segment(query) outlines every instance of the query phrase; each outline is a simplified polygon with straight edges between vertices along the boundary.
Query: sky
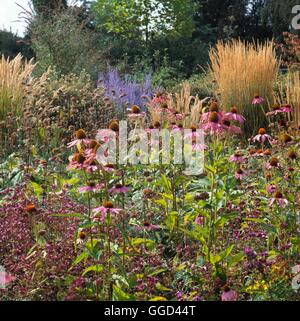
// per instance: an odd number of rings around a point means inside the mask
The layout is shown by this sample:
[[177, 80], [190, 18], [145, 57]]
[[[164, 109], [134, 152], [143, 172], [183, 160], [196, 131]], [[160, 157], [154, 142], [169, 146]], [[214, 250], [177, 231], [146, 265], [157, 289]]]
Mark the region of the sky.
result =
[[[0, 30], [3, 29], [11, 30], [21, 36], [23, 36], [26, 28], [26, 23], [23, 21], [17, 21], [20, 20], [18, 16], [21, 11], [22, 13], [22, 9], [15, 3], [17, 3], [26, 9], [29, 10], [30, 6], [29, 5], [30, 0], [0, 0]], [[80, 4], [81, 2], [82, 1], [70, 0], [67, 3], [72, 4], [76, 3]]]
[[23, 21], [17, 21], [19, 20], [18, 15], [23, 10], [19, 7], [18, 7], [16, 3], [20, 4], [23, 8], [29, 9], [29, 5], [28, 4], [29, 0], [0, 0], [0, 29], [6, 28], [4, 29], [10, 30], [10, 29], [15, 33], [17, 33], [22, 36], [24, 34], [26, 23]]

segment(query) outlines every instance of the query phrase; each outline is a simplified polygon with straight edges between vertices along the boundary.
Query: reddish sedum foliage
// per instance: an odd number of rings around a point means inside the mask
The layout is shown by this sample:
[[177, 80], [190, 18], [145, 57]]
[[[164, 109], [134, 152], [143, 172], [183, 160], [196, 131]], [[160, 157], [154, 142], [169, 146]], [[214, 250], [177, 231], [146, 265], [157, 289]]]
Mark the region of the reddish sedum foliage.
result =
[[[63, 283], [65, 277], [76, 255], [74, 247], [74, 236], [77, 230], [78, 222], [75, 218], [70, 218], [53, 217], [52, 214], [84, 213], [85, 207], [77, 204], [64, 194], [45, 198], [42, 203], [37, 206], [38, 200], [33, 200], [29, 205], [25, 193], [26, 184], [23, 184], [13, 189], [8, 189], [3, 191], [1, 196], [7, 195], [4, 205], [0, 209], [0, 230], [6, 232], [0, 234], [0, 251], [1, 263], [7, 272], [15, 276], [16, 280], [9, 285], [6, 290], [0, 292], [0, 300], [21, 299], [50, 300], [54, 300], [60, 297], [64, 299], [67, 294], [68, 288]], [[38, 235], [46, 243], [38, 245], [36, 241], [36, 235], [33, 230], [33, 226], [40, 224], [44, 224], [45, 228], [38, 231]], [[75, 269], [71, 271], [74, 276], [79, 276], [79, 270]], [[28, 254], [33, 245], [37, 245], [31, 255]]]

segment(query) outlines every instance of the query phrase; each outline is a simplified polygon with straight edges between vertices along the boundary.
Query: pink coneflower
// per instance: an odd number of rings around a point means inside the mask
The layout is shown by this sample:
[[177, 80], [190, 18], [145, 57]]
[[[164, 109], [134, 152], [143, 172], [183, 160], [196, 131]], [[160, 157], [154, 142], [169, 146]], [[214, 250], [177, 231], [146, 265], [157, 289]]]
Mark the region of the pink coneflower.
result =
[[122, 210], [123, 209], [115, 208], [112, 202], [111, 201], [107, 201], [103, 203], [103, 206], [93, 209], [94, 216], [93, 219], [95, 221], [99, 221], [104, 222], [106, 218], [107, 214], [119, 214]]
[[191, 126], [190, 128], [191, 132], [186, 135], [186, 137], [194, 139], [197, 137], [201, 137], [201, 133], [199, 132], [197, 132], [197, 127], [195, 126]]
[[202, 114], [201, 119], [202, 122], [208, 122], [210, 117], [212, 114], [213, 113], [218, 113], [216, 114], [220, 117], [218, 118], [221, 119], [224, 117], [224, 113], [220, 111], [219, 104], [215, 101], [214, 101], [210, 104], [209, 109], [209, 111], [205, 113]]
[[164, 94], [162, 93], [157, 93], [156, 96], [157, 97], [155, 97], [151, 100], [150, 104], [153, 105], [163, 104], [166, 100], [166, 98]]
[[263, 149], [259, 149], [252, 155], [255, 157], [263, 157], [264, 156], [264, 152]]
[[103, 168], [104, 171], [110, 173], [114, 172], [116, 168], [115, 167], [113, 164], [106, 164]]
[[72, 156], [71, 155], [71, 160], [68, 166], [67, 167], [68, 170], [77, 169], [83, 169], [84, 167], [84, 163], [86, 160], [85, 156], [81, 153], [77, 153]]
[[89, 159], [89, 157], [93, 157], [95, 158], [96, 153], [98, 149], [101, 145], [95, 140], [91, 140], [87, 147], [87, 148], [84, 152], [87, 159]]
[[115, 129], [116, 130], [110, 129], [112, 128], [106, 129], [102, 129], [97, 132], [97, 138], [102, 141], [106, 143], [113, 139], [115, 139], [117, 132], [118, 134], [119, 129], [119, 125], [115, 122], [113, 122], [111, 126], [111, 127]]
[[176, 121], [180, 121], [184, 119], [185, 117], [185, 115], [180, 113], [176, 111], [175, 111], [172, 116], [174, 117]]
[[292, 106], [288, 105], [285, 105], [281, 107], [282, 112], [285, 113], [289, 113], [293, 111], [293, 110]]
[[88, 173], [92, 173], [97, 171], [99, 168], [97, 164], [96, 160], [86, 160], [84, 163], [84, 168]]
[[283, 113], [283, 112], [279, 105], [277, 104], [272, 107], [272, 111], [271, 111], [265, 114], [268, 116], [277, 115]]
[[277, 169], [281, 167], [279, 161], [276, 157], [272, 157], [266, 165], [267, 170], [268, 169], [272, 169], [276, 168]]
[[87, 137], [85, 131], [83, 129], [79, 129], [79, 130], [75, 132], [75, 135], [76, 139], [71, 142], [66, 146], [69, 148], [70, 148], [78, 144], [80, 144], [82, 143], [87, 146], [90, 142], [90, 140], [85, 137]]
[[258, 94], [256, 94], [253, 99], [252, 101], [252, 105], [256, 105], [261, 104], [265, 101], [263, 97], [262, 97]]
[[238, 163], [242, 164], [240, 163], [244, 163], [246, 162], [246, 158], [244, 157], [242, 152], [238, 151], [236, 153], [232, 155], [229, 159], [230, 162]]
[[0, 271], [0, 289], [6, 286], [10, 283], [16, 280], [16, 277], [11, 275], [4, 271]]
[[94, 193], [100, 191], [102, 188], [103, 190], [104, 185], [103, 183], [99, 183], [97, 184], [93, 182], [87, 182], [89, 183], [85, 186], [80, 187], [78, 191], [81, 193], [93, 192]]
[[224, 132], [224, 126], [220, 123], [221, 119], [220, 114], [219, 116], [217, 112], [211, 112], [209, 116], [208, 121], [207, 123], [202, 124], [202, 129], [207, 132], [210, 132], [211, 134], [216, 133], [220, 133]]
[[172, 124], [171, 127], [171, 129], [175, 132], [182, 132], [184, 130], [183, 127], [176, 124]]
[[78, 233], [76, 243], [79, 244], [83, 244], [86, 239], [87, 236], [85, 232], [80, 229]]
[[242, 169], [238, 169], [235, 174], [235, 178], [239, 180], [243, 180], [246, 176], [247, 177], [246, 171], [245, 173]]
[[269, 206], [271, 206], [275, 203], [280, 207], [284, 208], [285, 207], [289, 204], [288, 200], [285, 198], [284, 198], [282, 193], [280, 192], [276, 192], [273, 198], [270, 199]]
[[225, 118], [226, 116], [229, 120], [233, 120], [238, 122], [242, 124], [243, 123], [244, 123], [246, 119], [241, 115], [237, 113], [237, 108], [235, 107], [233, 107], [230, 112], [225, 114]]
[[146, 113], [141, 111], [140, 107], [136, 105], [133, 105], [131, 109], [128, 110], [131, 112], [127, 115], [129, 119], [135, 120], [137, 119], [144, 118], [146, 114]]
[[232, 290], [230, 290], [227, 286], [221, 296], [221, 300], [224, 301], [237, 301], [238, 299], [238, 293], [236, 291]]
[[271, 136], [267, 134], [265, 129], [264, 128], [260, 128], [258, 132], [258, 136], [257, 134], [253, 139], [253, 143], [254, 142], [264, 143], [267, 139], [271, 144]]
[[124, 186], [121, 184], [116, 184], [115, 187], [114, 187], [110, 189], [109, 190], [110, 193], [113, 194], [119, 194], [123, 193], [124, 194], [128, 192], [129, 190], [129, 188], [125, 186]]
[[228, 127], [227, 128], [228, 132], [235, 135], [241, 135], [243, 133], [240, 127], [232, 125]]
[[205, 221], [205, 218], [202, 216], [200, 215], [195, 219], [194, 223], [198, 225], [203, 225]]
[[268, 190], [266, 191], [270, 194], [274, 194], [276, 192], [277, 188], [275, 185], [268, 185], [266, 190]]
[[192, 146], [192, 151], [203, 151], [208, 149], [208, 146], [206, 144], [198, 143], [194, 143], [193, 141]]
[[156, 231], [161, 229], [161, 226], [159, 225], [155, 225], [148, 222], [144, 222], [142, 226], [136, 226], [136, 230], [141, 231], [145, 230], [148, 231]]
[[148, 134], [152, 134], [150, 133], [155, 132], [156, 129], [155, 129], [153, 125], [150, 125], [149, 128], [145, 129], [145, 133], [146, 131]]

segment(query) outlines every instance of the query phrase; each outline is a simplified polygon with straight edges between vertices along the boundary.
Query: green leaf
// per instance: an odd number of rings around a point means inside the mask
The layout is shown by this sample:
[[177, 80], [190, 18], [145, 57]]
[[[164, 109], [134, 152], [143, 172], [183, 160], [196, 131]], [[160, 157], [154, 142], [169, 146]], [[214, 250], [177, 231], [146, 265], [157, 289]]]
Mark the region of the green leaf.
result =
[[113, 296], [116, 301], [131, 301], [135, 300], [134, 296], [129, 294], [125, 292], [119, 287], [115, 285], [113, 287]]
[[31, 181], [29, 184], [31, 188], [32, 188], [34, 193], [37, 197], [41, 197], [43, 194], [44, 190], [38, 183], [34, 182]]
[[168, 300], [164, 297], [160, 296], [156, 296], [152, 298], [148, 301], [166, 301]]
[[155, 276], [164, 272], [169, 271], [165, 268], [161, 268], [161, 269], [155, 271], [147, 275], [150, 276]]
[[235, 265], [240, 262], [245, 258], [245, 256], [244, 252], [240, 252], [232, 256], [227, 258], [228, 264], [230, 267]]
[[70, 218], [74, 218], [76, 217], [81, 218], [85, 217], [81, 214], [79, 213], [72, 213], [68, 214], [52, 214], [49, 216], [54, 217], [59, 217]]
[[90, 272], [94, 272], [101, 273], [104, 269], [102, 265], [97, 264], [92, 266], [91, 266], [85, 269], [83, 273], [82, 272], [82, 276], [84, 276], [88, 273]]
[[155, 243], [154, 241], [150, 239], [141, 238], [137, 238], [133, 240], [132, 243], [133, 246], [138, 246], [143, 244], [149, 247], [150, 245], [150, 247], [156, 244]]
[[166, 193], [171, 192], [172, 192], [172, 185], [170, 180], [164, 175], [163, 174], [160, 180], [161, 183], [163, 188]]
[[170, 292], [173, 290], [171, 289], [166, 287], [160, 283], [157, 283], [156, 286], [157, 289], [161, 291]]
[[84, 252], [80, 254], [74, 261], [70, 269], [69, 270], [69, 271], [74, 267], [79, 264], [79, 263], [85, 259], [89, 258], [87, 257], [89, 256], [87, 252]]

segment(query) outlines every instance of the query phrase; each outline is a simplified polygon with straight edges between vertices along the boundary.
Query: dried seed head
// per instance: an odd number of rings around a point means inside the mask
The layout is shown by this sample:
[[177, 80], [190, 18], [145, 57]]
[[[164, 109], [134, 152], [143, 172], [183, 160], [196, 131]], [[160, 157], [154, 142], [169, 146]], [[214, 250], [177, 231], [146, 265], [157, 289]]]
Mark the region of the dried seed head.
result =
[[141, 110], [139, 106], [135, 105], [133, 105], [131, 109], [132, 113], [136, 114], [140, 114]]
[[32, 213], [37, 211], [36, 206], [32, 203], [31, 203], [27, 205], [26, 210], [28, 213]]
[[217, 123], [219, 119], [219, 117], [217, 113], [218, 112], [213, 111], [215, 112], [212, 112], [209, 118], [209, 121], [215, 123]]
[[270, 149], [268, 149], [264, 151], [264, 155], [268, 156], [272, 155], [272, 153]]
[[237, 112], [237, 108], [236, 107], [232, 107], [231, 109], [231, 113], [232, 113], [236, 114]]
[[223, 119], [222, 122], [222, 124], [228, 127], [232, 124], [231, 123], [230, 120], [226, 119]]
[[114, 206], [112, 202], [110, 201], [105, 201], [103, 204], [104, 207], [107, 208], [113, 208]]
[[82, 231], [81, 230], [78, 236], [79, 239], [82, 240], [86, 239], [86, 233]]
[[73, 159], [71, 160], [78, 162], [76, 163], [83, 164], [85, 162], [86, 158], [80, 153], [76, 153], [73, 157]]
[[43, 230], [39, 230], [38, 235], [40, 236], [44, 236], [46, 234], [46, 230], [42, 229]]
[[297, 159], [297, 155], [298, 156], [296, 152], [293, 150], [292, 150], [288, 152], [288, 156], [289, 158], [295, 160], [293, 159]]
[[209, 194], [207, 192], [203, 192], [195, 196], [195, 198], [194, 198], [196, 201], [205, 200], [209, 198]]
[[88, 145], [89, 149], [98, 149], [96, 148], [100, 147], [100, 145], [96, 140], [92, 140], [91, 142], [90, 140], [89, 147]]
[[285, 134], [282, 135], [282, 140], [285, 144], [293, 141], [293, 140], [291, 136], [285, 133]]
[[153, 195], [153, 191], [150, 189], [144, 189], [143, 192], [144, 197], [151, 197]]
[[156, 121], [153, 125], [154, 125], [154, 128], [160, 128], [161, 125], [160, 122]]
[[84, 130], [83, 129], [79, 129], [75, 134], [77, 139], [84, 139], [86, 138], [86, 134]]
[[258, 132], [259, 135], [265, 135], [266, 133], [266, 132], [265, 128], [260, 128]]
[[212, 102], [210, 105], [209, 110], [212, 112], [218, 112], [219, 110], [219, 106], [217, 102]]
[[272, 167], [277, 167], [279, 163], [279, 160], [277, 158], [273, 157], [272, 159], [271, 157], [270, 164]]
[[115, 132], [118, 132], [119, 130], [119, 125], [117, 121], [114, 121], [109, 124], [109, 129]]

